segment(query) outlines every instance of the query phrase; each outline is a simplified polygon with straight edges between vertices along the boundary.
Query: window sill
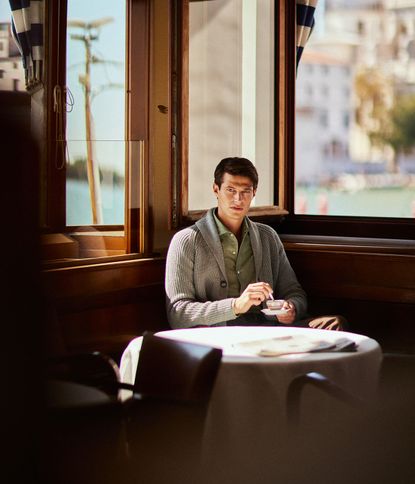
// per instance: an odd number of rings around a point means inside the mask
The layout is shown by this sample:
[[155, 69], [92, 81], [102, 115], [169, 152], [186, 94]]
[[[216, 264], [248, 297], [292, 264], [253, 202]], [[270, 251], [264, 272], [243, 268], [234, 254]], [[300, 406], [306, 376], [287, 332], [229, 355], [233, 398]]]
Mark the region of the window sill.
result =
[[121, 268], [130, 265], [143, 265], [151, 263], [155, 261], [165, 261], [165, 257], [155, 254], [151, 257], [140, 254], [125, 254], [120, 256], [88, 258], [86, 259], [63, 259], [44, 262], [42, 266], [43, 271], [46, 272], [58, 270], [88, 270], [93, 267], [102, 269], [109, 268], [113, 269], [118, 267]]
[[337, 252], [346, 252], [353, 253], [360, 252], [390, 254], [415, 255], [415, 244], [413, 240], [399, 239], [363, 238], [355, 237], [326, 236], [308, 235], [280, 234], [280, 237], [283, 242], [286, 249], [293, 251], [312, 251]]
[[[261, 206], [259, 207], [251, 207], [248, 213], [249, 218], [253, 219], [255, 221], [259, 221], [274, 220], [279, 217], [281, 218], [286, 216], [289, 212], [277, 206]], [[195, 210], [190, 212], [182, 218], [186, 224], [195, 222], [204, 216], [207, 210]]]

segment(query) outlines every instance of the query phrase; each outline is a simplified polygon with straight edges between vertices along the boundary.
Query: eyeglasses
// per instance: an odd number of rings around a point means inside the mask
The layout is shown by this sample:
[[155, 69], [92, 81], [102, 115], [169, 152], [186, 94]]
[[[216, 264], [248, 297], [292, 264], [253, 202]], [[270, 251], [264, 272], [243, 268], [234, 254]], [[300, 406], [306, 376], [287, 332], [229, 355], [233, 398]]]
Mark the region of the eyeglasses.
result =
[[231, 199], [237, 198], [238, 199], [246, 199], [251, 198], [254, 196], [254, 192], [253, 188], [245, 188], [241, 190], [238, 190], [232, 187], [224, 187], [224, 192], [227, 197]]

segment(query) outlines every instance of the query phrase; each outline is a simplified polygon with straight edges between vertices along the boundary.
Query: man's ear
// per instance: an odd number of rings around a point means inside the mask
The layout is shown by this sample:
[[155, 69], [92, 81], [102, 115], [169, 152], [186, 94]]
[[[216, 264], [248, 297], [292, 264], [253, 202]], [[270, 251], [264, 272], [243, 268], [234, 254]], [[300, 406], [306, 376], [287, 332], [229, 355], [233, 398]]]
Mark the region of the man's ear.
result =
[[215, 182], [213, 185], [213, 192], [217, 195], [219, 191], [219, 187]]
[[255, 197], [257, 189], [253, 189], [253, 197]]

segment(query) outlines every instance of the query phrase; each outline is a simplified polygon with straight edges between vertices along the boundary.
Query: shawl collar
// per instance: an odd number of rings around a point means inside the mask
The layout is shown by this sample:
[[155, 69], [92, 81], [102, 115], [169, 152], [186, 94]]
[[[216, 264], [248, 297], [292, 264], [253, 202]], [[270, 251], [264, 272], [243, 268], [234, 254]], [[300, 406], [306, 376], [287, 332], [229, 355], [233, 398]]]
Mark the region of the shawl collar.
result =
[[249, 230], [251, 245], [253, 253], [255, 265], [255, 269], [256, 281], [258, 282], [262, 280], [260, 273], [260, 269], [262, 266], [262, 245], [259, 232], [257, 225], [253, 222], [247, 217], [247, 219]]
[[226, 272], [222, 247], [214, 218], [213, 216], [214, 208], [208, 210], [208, 211], [204, 217], [197, 221], [195, 225], [199, 230], [202, 236], [212, 253], [216, 260], [225, 279], [226, 279]]
[[[213, 208], [208, 210], [205, 216], [195, 223], [205, 241], [209, 247], [218, 264], [223, 275], [226, 279], [226, 273], [222, 247], [213, 214], [215, 208]], [[247, 217], [250, 238], [255, 264], [256, 281], [260, 280], [259, 274], [262, 263], [262, 258], [261, 243], [259, 231], [255, 223], [254, 223]]]

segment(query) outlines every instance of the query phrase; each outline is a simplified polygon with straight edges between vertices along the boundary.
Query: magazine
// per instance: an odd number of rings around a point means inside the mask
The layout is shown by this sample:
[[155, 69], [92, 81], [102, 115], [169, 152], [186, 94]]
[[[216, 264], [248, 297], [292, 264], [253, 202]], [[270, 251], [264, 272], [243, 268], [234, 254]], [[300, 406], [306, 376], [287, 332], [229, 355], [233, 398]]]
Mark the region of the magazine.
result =
[[315, 338], [298, 334], [300, 335], [291, 335], [244, 342], [238, 343], [234, 345], [235, 348], [260, 356], [277, 356], [300, 353], [305, 353], [327, 351], [356, 351], [356, 346], [355, 342], [347, 338], [339, 338], [338, 340], [331, 342], [319, 338]]

